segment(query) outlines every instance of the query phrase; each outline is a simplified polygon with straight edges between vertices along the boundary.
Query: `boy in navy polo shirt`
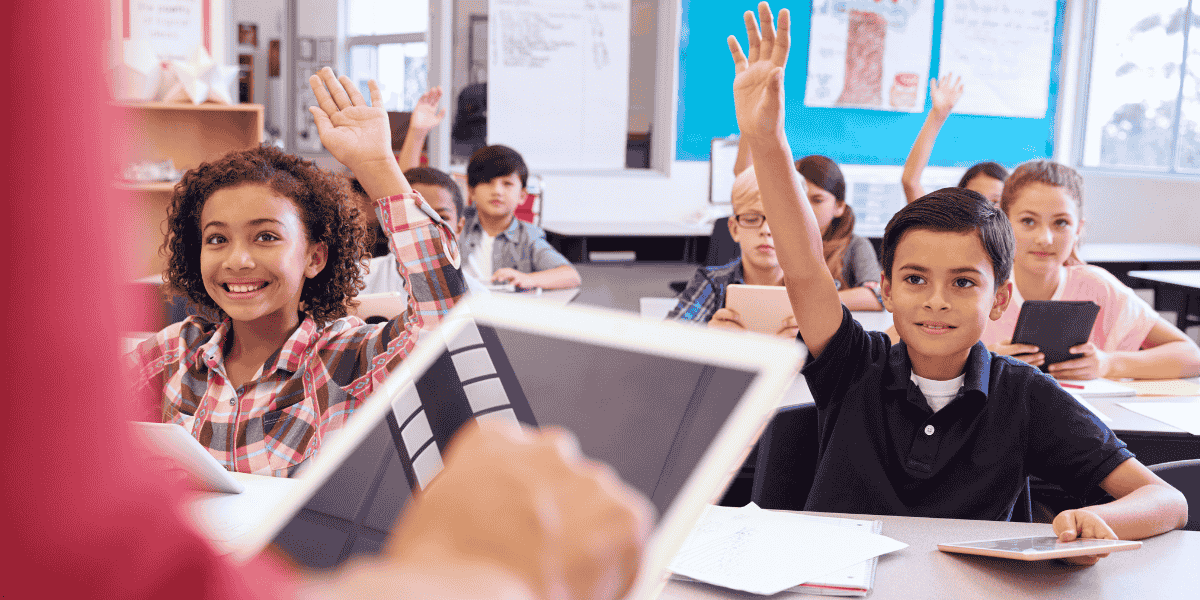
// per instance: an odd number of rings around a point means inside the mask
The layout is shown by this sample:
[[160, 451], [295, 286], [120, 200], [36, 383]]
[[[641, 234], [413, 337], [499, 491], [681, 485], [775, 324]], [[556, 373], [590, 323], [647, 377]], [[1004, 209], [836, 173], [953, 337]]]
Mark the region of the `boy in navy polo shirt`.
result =
[[[761, 35], [751, 13], [746, 12], [750, 59], [745, 58], [734, 36], [728, 42], [739, 72], [733, 84], [738, 124], [751, 149], [768, 221], [774, 224], [777, 252], [801, 335], [813, 358], [803, 370], [819, 410], [819, 462], [806, 510], [935, 517], [1008, 520], [1030, 473], [1081, 493], [1099, 487], [1117, 499], [1111, 503], [1060, 512], [1052, 525], [1063, 542], [1079, 537], [1139, 539], [1180, 527], [1188, 520], [1185, 497], [1140, 464], [1108, 428], [1035, 367], [988, 352], [979, 339], [987, 319], [998, 320], [1010, 300], [1014, 241], [1009, 221], [978, 193], [959, 189], [939, 190], [905, 207], [891, 220], [884, 235], [882, 297], [902, 340], [893, 347], [885, 334], [865, 331], [842, 306], [823, 257], [820, 234], [801, 182], [794, 174], [790, 149], [783, 132], [783, 71], [789, 47], [789, 14], [781, 10], [777, 33], [767, 3], [760, 3]], [[1073, 561], [1095, 563], [1096, 556]]]

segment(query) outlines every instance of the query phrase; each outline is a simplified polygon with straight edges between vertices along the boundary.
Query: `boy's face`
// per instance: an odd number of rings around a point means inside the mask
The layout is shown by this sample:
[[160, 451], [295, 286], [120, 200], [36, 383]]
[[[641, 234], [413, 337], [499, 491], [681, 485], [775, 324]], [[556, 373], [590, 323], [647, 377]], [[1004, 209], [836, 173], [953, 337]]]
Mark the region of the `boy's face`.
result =
[[439, 216], [451, 226], [456, 236], [460, 236], [466, 221], [458, 215], [451, 192], [443, 187], [436, 184], [414, 183], [410, 186], [420, 194]]
[[200, 216], [201, 239], [200, 268], [205, 290], [220, 308], [236, 322], [253, 322], [262, 320], [283, 328], [294, 327], [298, 322], [297, 312], [304, 283], [321, 272], [328, 258], [325, 243], [310, 244], [298, 208], [292, 200], [281, 196], [265, 185], [246, 184], [215, 191], [205, 203]]
[[975, 231], [960, 233], [913, 229], [903, 234], [895, 249], [892, 273], [883, 278], [881, 289], [885, 307], [893, 313], [894, 325], [900, 338], [906, 343], [913, 370], [920, 376], [940, 380], [951, 379], [961, 374], [970, 348], [979, 340], [988, 319], [999, 319], [1011, 298], [1011, 281], [997, 288], [991, 261]]
[[730, 218], [728, 224], [731, 237], [740, 245], [742, 261], [762, 270], [771, 270], [778, 268], [779, 264], [769, 224], [764, 221], [758, 228], [751, 228], [743, 226], [739, 223], [737, 217], [743, 215], [756, 215], [765, 217], [765, 211], [762, 204], [760, 195], [754, 193], [753, 197], [736, 199], [733, 203], [734, 216]]
[[497, 177], [485, 182], [480, 183], [470, 189], [471, 200], [476, 206], [481, 216], [497, 220], [511, 217], [524, 199], [525, 191], [519, 175], [515, 172], [507, 175]]

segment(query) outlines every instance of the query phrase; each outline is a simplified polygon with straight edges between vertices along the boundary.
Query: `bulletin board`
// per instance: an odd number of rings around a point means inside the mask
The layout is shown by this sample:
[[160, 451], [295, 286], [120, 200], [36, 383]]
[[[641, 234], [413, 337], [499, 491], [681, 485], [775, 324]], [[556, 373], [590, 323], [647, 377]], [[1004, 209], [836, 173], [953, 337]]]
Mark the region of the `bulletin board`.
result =
[[[804, 107], [811, 8], [811, 2], [774, 1], [771, 9], [789, 8], [792, 16], [792, 46], [785, 75], [787, 108], [785, 128], [794, 155], [823, 154], [842, 164], [879, 165], [903, 165], [930, 107], [927, 96], [924, 112], [906, 113], [847, 108]], [[747, 45], [742, 13], [757, 6], [753, 0], [734, 2], [726, 0], [682, 0], [683, 15], [681, 28], [676, 160], [709, 161], [711, 140], [738, 133], [732, 97], [733, 65], [725, 39], [733, 33], [745, 49]], [[1051, 157], [1054, 148], [1055, 124], [1066, 0], [1057, 1], [1048, 93], [1048, 107], [1043, 118], [1020, 118], [951, 114], [941, 131], [929, 163], [933, 166], [962, 167], [989, 160], [1012, 166], [1031, 159]], [[938, 77], [941, 50], [943, 0], [935, 0], [929, 77]]]

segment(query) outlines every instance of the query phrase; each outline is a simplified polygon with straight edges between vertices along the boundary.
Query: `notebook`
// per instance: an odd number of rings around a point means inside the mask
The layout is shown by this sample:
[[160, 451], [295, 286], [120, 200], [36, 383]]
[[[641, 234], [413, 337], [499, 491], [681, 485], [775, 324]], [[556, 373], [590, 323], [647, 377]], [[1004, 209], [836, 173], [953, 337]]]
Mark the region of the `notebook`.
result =
[[240, 537], [234, 558], [247, 560], [270, 544], [304, 568], [329, 569], [352, 557], [381, 552], [387, 534], [411, 493], [418, 493], [442, 470], [441, 452], [459, 426], [469, 420], [560, 426], [576, 433], [584, 455], [610, 464], [621, 478], [650, 499], [658, 515], [631, 598], [653, 598], [665, 579], [666, 566], [707, 504], [716, 501], [768, 421], [802, 362], [804, 348], [793, 341], [728, 333], [577, 306], [565, 307], [498, 295], [461, 301], [433, 333], [424, 334], [416, 348], [298, 476], [302, 483], [252, 535]]
[[1088, 342], [1100, 306], [1090, 301], [1038, 301], [1030, 300], [1024, 302], [1017, 320], [1012, 338], [1013, 344], [1029, 344], [1037, 346], [1046, 357], [1040, 368], [1043, 372], [1048, 372], [1048, 365], [1080, 357], [1081, 355], [1069, 353], [1069, 348]]

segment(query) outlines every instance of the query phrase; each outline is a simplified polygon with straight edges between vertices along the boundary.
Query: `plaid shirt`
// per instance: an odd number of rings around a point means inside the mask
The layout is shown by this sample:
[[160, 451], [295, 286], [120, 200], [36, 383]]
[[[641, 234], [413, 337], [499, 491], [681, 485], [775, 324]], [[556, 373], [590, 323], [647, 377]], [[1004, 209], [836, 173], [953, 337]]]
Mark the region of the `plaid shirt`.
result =
[[271, 356], [252, 380], [235, 390], [226, 373], [222, 351], [231, 331], [231, 319], [216, 324], [192, 316], [165, 329], [138, 346], [130, 355], [135, 391], [161, 399], [167, 421], [181, 424], [230, 471], [287, 476], [318, 451], [330, 433], [344, 426], [348, 418], [410, 352], [417, 340], [416, 331], [433, 329], [464, 292], [458, 270], [459, 252], [451, 230], [415, 192], [376, 201], [381, 224], [390, 235], [399, 270], [409, 283], [408, 311], [387, 323], [366, 326], [358, 317], [343, 317], [321, 328], [307, 315], [277, 353]]
[[699, 268], [686, 288], [677, 296], [678, 300], [677, 306], [668, 313], [667, 319], [672, 319], [707, 323], [716, 311], [724, 307], [726, 290], [729, 284], [741, 284], [745, 281], [740, 257], [725, 265], [721, 266]]

